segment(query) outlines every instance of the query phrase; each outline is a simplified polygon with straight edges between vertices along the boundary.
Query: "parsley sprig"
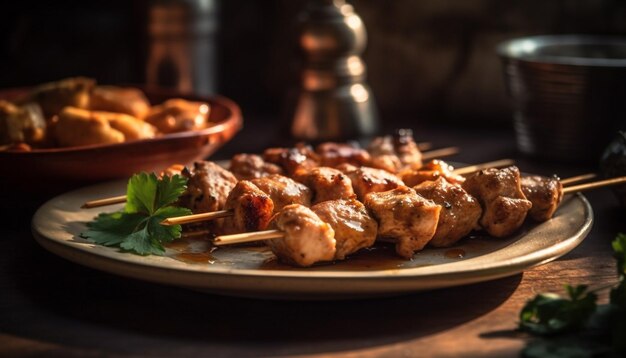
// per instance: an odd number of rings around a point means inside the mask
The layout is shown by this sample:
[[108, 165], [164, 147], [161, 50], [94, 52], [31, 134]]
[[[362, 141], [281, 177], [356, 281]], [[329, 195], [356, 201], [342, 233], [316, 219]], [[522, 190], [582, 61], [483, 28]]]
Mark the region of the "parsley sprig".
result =
[[528, 301], [520, 313], [519, 329], [537, 336], [551, 338], [532, 341], [521, 354], [530, 357], [563, 356], [620, 356], [626, 353], [626, 234], [619, 233], [612, 243], [614, 253], [617, 263], [618, 284], [611, 288], [609, 305], [598, 305], [596, 292], [602, 289], [590, 290], [584, 285], [575, 286], [565, 285], [567, 297], [563, 297], [550, 293], [543, 293]]
[[130, 178], [127, 187], [127, 200], [124, 210], [119, 212], [99, 214], [95, 219], [87, 224], [88, 230], [79, 235], [101, 245], [118, 247], [123, 250], [141, 255], [163, 255], [165, 251], [163, 244], [180, 237], [182, 229], [180, 225], [165, 226], [160, 224], [165, 218], [191, 214], [190, 209], [172, 206], [186, 189], [187, 179], [179, 175], [158, 177], [154, 174], [140, 173]]

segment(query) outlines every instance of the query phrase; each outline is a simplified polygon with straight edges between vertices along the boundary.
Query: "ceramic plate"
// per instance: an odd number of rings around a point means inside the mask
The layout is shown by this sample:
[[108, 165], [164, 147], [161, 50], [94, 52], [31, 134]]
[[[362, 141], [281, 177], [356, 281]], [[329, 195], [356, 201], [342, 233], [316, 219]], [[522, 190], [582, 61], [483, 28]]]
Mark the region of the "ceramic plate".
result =
[[307, 268], [294, 268], [278, 263], [271, 252], [262, 246], [220, 248], [211, 252], [207, 243], [203, 239], [186, 238], [168, 247], [166, 256], [140, 256], [121, 252], [117, 249], [99, 246], [77, 236], [85, 229], [85, 223], [104, 210], [111, 211], [121, 209], [122, 205], [85, 210], [79, 207], [86, 201], [98, 198], [121, 195], [125, 193], [125, 181], [118, 181], [88, 187], [58, 196], [40, 207], [32, 221], [33, 233], [38, 242], [49, 251], [74, 262], [118, 275], [223, 294], [288, 299], [326, 299], [367, 297], [389, 295], [461, 285], [490, 280], [516, 274], [528, 268], [554, 260], [573, 249], [585, 238], [592, 226], [592, 210], [587, 200], [580, 194], [566, 196], [552, 220], [539, 224], [527, 223], [516, 236], [505, 239], [496, 239], [488, 237], [469, 237], [450, 249], [427, 249], [415, 254], [412, 260], [403, 260], [394, 256], [392, 248], [383, 246], [364, 251], [344, 261]]

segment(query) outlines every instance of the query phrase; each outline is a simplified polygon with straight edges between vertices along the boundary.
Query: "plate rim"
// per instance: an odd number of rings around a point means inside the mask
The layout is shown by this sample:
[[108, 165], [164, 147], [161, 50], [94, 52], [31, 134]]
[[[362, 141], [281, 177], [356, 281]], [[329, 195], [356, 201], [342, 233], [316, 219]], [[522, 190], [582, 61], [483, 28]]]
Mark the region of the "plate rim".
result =
[[[168, 267], [149, 262], [139, 262], [116, 257], [111, 257], [89, 249], [97, 244], [90, 243], [87, 245], [50, 238], [38, 231], [37, 224], [44, 212], [60, 198], [76, 194], [91, 187], [120, 184], [124, 181], [114, 181], [82, 188], [52, 198], [37, 210], [31, 222], [31, 230], [37, 242], [43, 247], [54, 254], [81, 265], [122, 276], [165, 284], [178, 285], [175, 278], [184, 276], [189, 277], [194, 276], [193, 284], [181, 285], [220, 291], [220, 279], [234, 279], [252, 280], [262, 278], [288, 282], [294, 280], [299, 280], [343, 282], [347, 280], [357, 281], [364, 284], [373, 283], [403, 284], [392, 291], [413, 291], [475, 283], [513, 275], [532, 267], [547, 263], [560, 257], [572, 250], [582, 242], [593, 226], [593, 210], [587, 199], [580, 192], [571, 197], [580, 201], [584, 209], [584, 220], [574, 234], [560, 241], [536, 251], [503, 262], [486, 265], [478, 265], [470, 269], [432, 272], [422, 267], [365, 271], [309, 271], [305, 269], [287, 270], [231, 269], [215, 267], [207, 271], [194, 269], [195, 265]], [[461, 263], [465, 265], [472, 260], [485, 257], [485, 254], [465, 260], [431, 266], [440, 269], [445, 266]], [[432, 281], [427, 287], [416, 288], [415, 281], [426, 278]], [[107, 248], [119, 255], [132, 255], [119, 252], [114, 248]], [[519, 239], [509, 245], [520, 243]], [[506, 246], [493, 252], [507, 248]], [[162, 276], [157, 273], [167, 273]], [[195, 276], [202, 278], [198, 281]], [[208, 278], [218, 279], [213, 281]]]

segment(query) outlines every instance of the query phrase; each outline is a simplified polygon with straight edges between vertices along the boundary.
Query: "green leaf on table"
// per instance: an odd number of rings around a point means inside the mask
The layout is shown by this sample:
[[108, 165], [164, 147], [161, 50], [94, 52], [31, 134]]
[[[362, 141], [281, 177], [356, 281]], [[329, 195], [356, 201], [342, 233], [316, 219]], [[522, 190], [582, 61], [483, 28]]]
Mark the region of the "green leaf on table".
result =
[[182, 229], [180, 225], [165, 226], [160, 223], [167, 218], [191, 214], [190, 210], [186, 208], [171, 206], [186, 189], [187, 179], [177, 175], [170, 177], [157, 178], [155, 174], [140, 173], [132, 177], [129, 181], [127, 189], [127, 203], [123, 212], [105, 213], [99, 215], [91, 222], [87, 224], [88, 230], [80, 234], [81, 237], [87, 238], [95, 243], [107, 246], [118, 246], [123, 250], [142, 255], [162, 255], [166, 252], [163, 244], [170, 242], [181, 236]]
[[623, 279], [626, 274], [626, 234], [619, 233], [615, 239], [612, 243], [613, 250], [614, 252], [614, 256], [617, 261], [618, 276]]
[[566, 285], [566, 290], [568, 294], [569, 298], [564, 298], [558, 295], [549, 293], [537, 295], [534, 299], [528, 301], [520, 313], [520, 319], [519, 328], [521, 330], [540, 335], [550, 335], [570, 331], [582, 327], [587, 321], [596, 308], [597, 294], [587, 291], [587, 286], [582, 285], [574, 287]]

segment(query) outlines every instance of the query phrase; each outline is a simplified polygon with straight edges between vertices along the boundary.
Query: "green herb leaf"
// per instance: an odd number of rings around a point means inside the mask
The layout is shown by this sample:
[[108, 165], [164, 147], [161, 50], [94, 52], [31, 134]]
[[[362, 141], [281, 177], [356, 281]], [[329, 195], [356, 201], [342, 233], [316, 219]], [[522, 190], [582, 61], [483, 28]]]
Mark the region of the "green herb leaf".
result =
[[617, 265], [618, 275], [622, 280], [626, 275], [626, 234], [619, 233], [615, 239], [612, 243], [612, 246], [614, 251], [614, 255], [617, 260]]
[[539, 294], [533, 299], [527, 302], [520, 314], [520, 321], [519, 328], [530, 333], [541, 335], [549, 335], [573, 330], [582, 327], [587, 321], [596, 308], [597, 294], [587, 291], [587, 286], [582, 285], [574, 287], [567, 285], [566, 290], [570, 298], [567, 299], [555, 294]]
[[186, 178], [177, 175], [158, 179], [155, 174], [140, 173], [132, 177], [129, 181], [127, 189], [127, 203], [124, 211], [108, 214], [104, 213], [99, 215], [91, 222], [87, 224], [88, 230], [80, 235], [98, 244], [109, 246], [118, 246], [123, 250], [142, 255], [156, 254], [162, 256], [165, 252], [164, 243], [170, 242], [181, 236], [182, 229], [181, 225], [165, 226], [160, 224], [165, 218], [191, 214], [190, 209], [171, 206], [186, 189]]
[[158, 208], [162, 208], [172, 204], [177, 201], [179, 197], [183, 194], [186, 188], [187, 178], [179, 175], [172, 176], [165, 176], [157, 182], [157, 187], [155, 205]]
[[98, 244], [106, 246], [116, 246], [123, 242], [125, 237], [134, 231], [145, 218], [145, 216], [140, 214], [134, 213], [116, 212], [114, 213], [103, 213], [98, 215], [95, 220], [87, 224], [88, 230], [85, 232], [80, 234], [81, 237], [90, 239], [91, 240]]
[[155, 200], [157, 196], [158, 179], [154, 173], [149, 174], [144, 172], [134, 175], [129, 181], [127, 187], [127, 200], [125, 208], [125, 211], [129, 213], [137, 213], [152, 214], [155, 210]]

